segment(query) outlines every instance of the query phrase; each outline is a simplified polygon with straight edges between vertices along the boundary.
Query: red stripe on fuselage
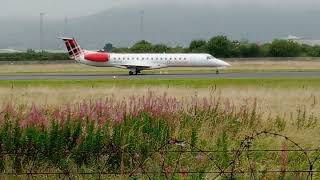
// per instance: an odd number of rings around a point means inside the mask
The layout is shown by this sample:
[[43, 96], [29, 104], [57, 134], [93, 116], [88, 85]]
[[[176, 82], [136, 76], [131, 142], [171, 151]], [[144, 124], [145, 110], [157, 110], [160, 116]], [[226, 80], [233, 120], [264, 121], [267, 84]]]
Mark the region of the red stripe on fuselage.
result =
[[97, 53], [91, 53], [85, 54], [84, 58], [87, 60], [97, 62], [107, 62], [109, 59], [109, 53], [95, 52]]

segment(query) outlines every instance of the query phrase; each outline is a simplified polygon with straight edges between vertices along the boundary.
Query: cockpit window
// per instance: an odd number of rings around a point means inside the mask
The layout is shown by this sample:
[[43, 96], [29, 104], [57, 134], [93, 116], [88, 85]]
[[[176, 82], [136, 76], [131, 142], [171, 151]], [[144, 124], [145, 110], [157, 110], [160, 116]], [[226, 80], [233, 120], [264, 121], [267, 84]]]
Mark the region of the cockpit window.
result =
[[207, 56], [207, 60], [214, 59], [213, 56]]

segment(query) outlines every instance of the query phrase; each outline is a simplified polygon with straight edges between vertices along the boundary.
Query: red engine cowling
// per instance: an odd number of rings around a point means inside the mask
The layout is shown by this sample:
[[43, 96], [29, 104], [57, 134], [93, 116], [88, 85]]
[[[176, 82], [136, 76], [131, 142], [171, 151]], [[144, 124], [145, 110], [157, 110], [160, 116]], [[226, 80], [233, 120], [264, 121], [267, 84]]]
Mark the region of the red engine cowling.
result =
[[84, 55], [84, 58], [87, 60], [97, 62], [105, 62], [109, 61], [110, 56], [109, 53], [98, 52], [96, 53], [89, 53]]

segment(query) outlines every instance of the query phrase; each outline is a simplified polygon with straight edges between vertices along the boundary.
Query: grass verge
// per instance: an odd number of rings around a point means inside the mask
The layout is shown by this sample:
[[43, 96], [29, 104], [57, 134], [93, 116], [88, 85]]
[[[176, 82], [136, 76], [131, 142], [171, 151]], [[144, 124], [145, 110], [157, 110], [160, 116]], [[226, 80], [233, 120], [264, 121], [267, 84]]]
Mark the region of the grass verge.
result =
[[[221, 72], [273, 72], [278, 71], [282, 72], [291, 71], [320, 71], [320, 60], [297, 60], [293, 61], [282, 59], [276, 61], [272, 61], [268, 59], [264, 59], [260, 60], [252, 60], [226, 61], [231, 63], [231, 67], [226, 69], [222, 69]], [[0, 74], [22, 74], [28, 73], [32, 74], [39, 73], [50, 73], [54, 74], [59, 73], [90, 73], [94, 74], [111, 73], [122, 73], [127, 74], [128, 70], [121, 69], [109, 67], [95, 67], [79, 64], [73, 63], [75, 64], [29, 64], [21, 65], [17, 64], [7, 65], [0, 65]], [[144, 72], [149, 74], [171, 73], [214, 73], [216, 68], [199, 68], [193, 67], [175, 68], [171, 67], [173, 68], [169, 68], [154, 70], [146, 71]]]
[[305, 88], [310, 87], [320, 87], [320, 78], [316, 77], [314, 78], [265, 78], [261, 79], [255, 78], [235, 78], [213, 79], [209, 78], [195, 79], [135, 79], [122, 79], [90, 80], [4, 80], [0, 81], [0, 87], [30, 87], [34, 86], [55, 87], [68, 87], [72, 86], [91, 87], [91, 88], [98, 87], [103, 87], [114, 86], [119, 87], [160, 86], [175, 87], [206, 88], [214, 86], [227, 87], [233, 86], [238, 87], [252, 86], [261, 87], [279, 87], [284, 88], [301, 87]]

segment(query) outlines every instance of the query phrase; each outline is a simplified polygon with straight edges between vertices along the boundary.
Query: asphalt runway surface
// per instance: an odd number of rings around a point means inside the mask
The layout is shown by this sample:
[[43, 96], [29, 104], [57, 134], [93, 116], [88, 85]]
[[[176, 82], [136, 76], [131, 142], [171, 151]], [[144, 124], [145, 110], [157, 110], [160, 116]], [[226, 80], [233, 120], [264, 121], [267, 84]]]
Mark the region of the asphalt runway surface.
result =
[[219, 74], [211, 73], [201, 73], [179, 74], [143, 74], [130, 76], [126, 74], [43, 74], [45, 73], [39, 74], [22, 74], [4, 75], [0, 75], [0, 80], [79, 80], [102, 79], [115, 79], [113, 78], [120, 79], [175, 79], [210, 78], [303, 78], [320, 77], [320, 72], [307, 72], [260, 72], [244, 73], [240, 72], [236, 73], [223, 73]]

